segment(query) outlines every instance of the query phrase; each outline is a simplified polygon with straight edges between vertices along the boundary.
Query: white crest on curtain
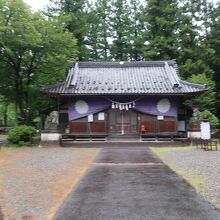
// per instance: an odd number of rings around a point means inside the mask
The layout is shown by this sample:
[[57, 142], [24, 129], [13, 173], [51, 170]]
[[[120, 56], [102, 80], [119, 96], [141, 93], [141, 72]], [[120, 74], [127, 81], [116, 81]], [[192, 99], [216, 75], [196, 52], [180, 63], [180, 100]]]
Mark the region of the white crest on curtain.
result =
[[157, 104], [157, 110], [162, 113], [165, 113], [169, 111], [171, 107], [171, 103], [170, 102], [167, 98], [162, 98], [164, 99], [159, 100]]
[[75, 102], [75, 108], [76, 112], [78, 112], [80, 114], [84, 114], [88, 112], [89, 108], [88, 104], [83, 100], [79, 100]]

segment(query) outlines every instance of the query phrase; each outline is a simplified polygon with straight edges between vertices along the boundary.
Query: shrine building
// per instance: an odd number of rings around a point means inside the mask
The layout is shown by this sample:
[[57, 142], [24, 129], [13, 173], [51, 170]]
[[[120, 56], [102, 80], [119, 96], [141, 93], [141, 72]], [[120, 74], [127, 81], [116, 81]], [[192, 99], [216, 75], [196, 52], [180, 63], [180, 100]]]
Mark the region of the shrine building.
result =
[[77, 141], [82, 141], [86, 140], [93, 141], [107, 141], [116, 140], [125, 137], [134, 137], [138, 141], [142, 141], [151, 139], [170, 138], [170, 139], [187, 137], [186, 111], [183, 104], [185, 100], [192, 98], [201, 94], [208, 89], [206, 85], [200, 85], [191, 83], [181, 80], [178, 74], [178, 67], [173, 59], [168, 61], [147, 61], [125, 62], [76, 62], [69, 71], [65, 81], [56, 85], [44, 86], [41, 88], [41, 92], [51, 98], [57, 100], [57, 110], [58, 119], [56, 129], [51, 130], [47, 129], [42, 130], [42, 139], [45, 141], [56, 141], [57, 139]]

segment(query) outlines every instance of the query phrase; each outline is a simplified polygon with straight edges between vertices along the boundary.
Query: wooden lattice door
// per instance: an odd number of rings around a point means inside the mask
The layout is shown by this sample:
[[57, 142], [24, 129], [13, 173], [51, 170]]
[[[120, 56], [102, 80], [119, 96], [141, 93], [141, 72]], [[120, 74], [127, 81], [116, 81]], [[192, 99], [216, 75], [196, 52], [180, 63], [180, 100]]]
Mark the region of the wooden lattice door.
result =
[[137, 133], [137, 113], [133, 111], [129, 110], [121, 110], [115, 109], [109, 111], [109, 132], [113, 134], [122, 135], [138, 134]]

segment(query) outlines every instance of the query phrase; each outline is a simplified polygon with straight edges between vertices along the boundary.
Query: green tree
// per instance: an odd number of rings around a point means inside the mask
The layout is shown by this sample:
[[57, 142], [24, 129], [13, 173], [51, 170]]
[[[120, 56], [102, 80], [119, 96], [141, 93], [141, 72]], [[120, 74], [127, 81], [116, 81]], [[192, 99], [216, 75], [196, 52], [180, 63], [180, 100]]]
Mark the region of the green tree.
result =
[[87, 1], [85, 0], [51, 0], [51, 3], [46, 14], [52, 17], [56, 16], [65, 23], [65, 25], [66, 29], [72, 33], [77, 40], [77, 45], [78, 57], [79, 61], [88, 60], [89, 52], [85, 44], [85, 39], [87, 35], [88, 30], [87, 27], [88, 17], [86, 7]]
[[130, 39], [129, 43], [130, 45], [129, 54], [130, 59], [136, 61], [143, 60], [143, 56], [144, 40], [144, 30], [145, 32], [144, 25], [144, 7], [141, 2], [140, 0], [131, 0], [130, 3], [130, 9], [129, 7], [130, 13], [129, 12], [130, 18], [130, 33], [129, 35]]
[[144, 55], [146, 60], [163, 60], [174, 59], [176, 58], [177, 42], [177, 33], [176, 35], [177, 25], [178, 5], [177, 0], [163, 0], [165, 1], [157, 0], [146, 0], [147, 4], [145, 10], [145, 17], [146, 29], [145, 36], [146, 42], [145, 53]]
[[104, 60], [109, 60], [110, 53], [109, 52], [109, 45], [108, 38], [110, 37], [109, 28], [109, 24], [110, 6], [109, 1], [105, 0], [98, 0], [93, 4], [88, 4], [87, 8], [88, 12], [87, 13], [88, 17], [87, 28], [88, 32], [86, 38], [85, 43], [89, 51], [89, 60], [95, 60], [93, 61]]
[[198, 97], [191, 100], [186, 101], [186, 105], [190, 108], [193, 106], [195, 106], [199, 107], [199, 110], [202, 111], [208, 110], [212, 112], [213, 113], [215, 113], [215, 109], [216, 91], [215, 82], [209, 78], [203, 73], [204, 74], [193, 75], [190, 77], [188, 79], [189, 82], [199, 84], [206, 84], [208, 87], [208, 91]]
[[0, 67], [0, 90], [1, 94], [11, 102], [15, 103], [15, 111], [20, 123], [30, 124], [41, 108], [41, 106], [45, 104], [42, 98], [39, 98], [39, 84], [47, 84], [56, 83], [64, 78], [65, 69], [67, 66], [67, 60], [73, 59], [76, 51], [75, 48], [75, 40], [72, 35], [72, 34], [65, 32], [62, 23], [54, 18], [46, 18], [38, 13], [32, 13], [29, 7], [20, 0], [0, 0]]
[[88, 60], [93, 61], [98, 61], [100, 57], [99, 50], [99, 40], [100, 42], [99, 36], [100, 30], [99, 28], [100, 20], [98, 16], [95, 8], [92, 8], [92, 4], [90, 7], [90, 11], [88, 13], [88, 21], [87, 25], [88, 31], [85, 42], [85, 44], [87, 47], [89, 52], [88, 59]]
[[8, 113], [7, 115], [8, 111], [8, 107], [9, 103], [4, 97], [0, 97], [0, 126], [7, 126], [8, 122]]
[[211, 129], [213, 129], [213, 130], [217, 128], [219, 125], [219, 119], [212, 113], [208, 110], [206, 110], [201, 113], [203, 119], [209, 119], [210, 121]]
[[109, 60], [110, 55], [109, 46], [110, 48], [108, 40], [110, 37], [110, 28], [109, 30], [110, 22], [110, 13], [111, 1], [105, 0], [97, 0], [95, 4], [96, 10], [95, 9], [96, 15], [99, 19], [99, 21], [96, 25], [96, 28], [98, 28], [99, 49], [99, 56], [100, 60]]
[[220, 2], [217, 7], [214, 9], [212, 14], [210, 15], [212, 16], [211, 20], [212, 20], [211, 24], [210, 31], [207, 35], [206, 41], [207, 39], [207, 44], [209, 44], [212, 50], [213, 49], [215, 51], [214, 58], [210, 64], [214, 71], [214, 79], [217, 85], [218, 90], [220, 90]]
[[177, 61], [180, 67], [181, 76], [185, 79], [189, 77], [193, 74], [199, 74], [204, 73], [210, 78], [212, 77], [213, 71], [210, 66], [210, 62], [214, 57], [214, 50], [210, 48], [210, 47], [204, 40], [208, 27], [209, 15], [208, 11], [210, 11], [211, 7], [205, 0], [199, 1], [183, 0], [185, 1], [181, 1], [182, 5], [179, 9], [178, 24], [178, 44]]
[[129, 39], [130, 27], [129, 6], [126, 0], [112, 0], [112, 14], [110, 23], [110, 27], [111, 37], [113, 41], [110, 48], [112, 57], [115, 60], [127, 60], [128, 58], [129, 48], [130, 44]]

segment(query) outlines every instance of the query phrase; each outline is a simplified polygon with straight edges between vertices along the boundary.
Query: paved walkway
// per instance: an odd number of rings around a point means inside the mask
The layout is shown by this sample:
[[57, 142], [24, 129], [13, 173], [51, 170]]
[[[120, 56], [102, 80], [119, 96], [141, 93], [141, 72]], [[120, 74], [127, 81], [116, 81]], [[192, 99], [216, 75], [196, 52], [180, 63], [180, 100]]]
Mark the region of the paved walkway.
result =
[[77, 188], [71, 193], [64, 204], [59, 208], [54, 220], [147, 220], [220, 220], [220, 213], [214, 209], [211, 205], [191, 188], [182, 178], [177, 175], [152, 154], [149, 149], [142, 147], [125, 147], [119, 148], [113, 147], [103, 148], [103, 149], [86, 175], [81, 181]]

